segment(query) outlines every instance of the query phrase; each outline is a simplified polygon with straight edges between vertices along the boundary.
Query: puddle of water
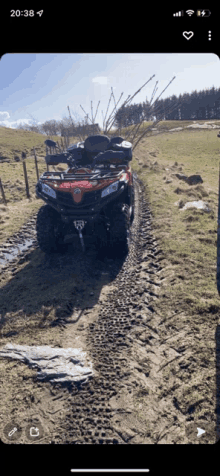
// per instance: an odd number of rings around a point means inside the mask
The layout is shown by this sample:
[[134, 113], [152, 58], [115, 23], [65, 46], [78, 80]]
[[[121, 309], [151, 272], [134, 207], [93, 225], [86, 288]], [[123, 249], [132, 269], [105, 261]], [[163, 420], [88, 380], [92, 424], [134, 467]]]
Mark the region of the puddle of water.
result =
[[15, 245], [15, 246], [10, 247], [10, 249], [5, 249], [1, 250], [1, 256], [2, 254], [7, 255], [3, 258], [0, 258], [0, 263], [1, 265], [5, 264], [9, 261], [13, 260], [20, 252], [25, 251], [33, 244], [34, 239], [26, 239], [24, 243]]

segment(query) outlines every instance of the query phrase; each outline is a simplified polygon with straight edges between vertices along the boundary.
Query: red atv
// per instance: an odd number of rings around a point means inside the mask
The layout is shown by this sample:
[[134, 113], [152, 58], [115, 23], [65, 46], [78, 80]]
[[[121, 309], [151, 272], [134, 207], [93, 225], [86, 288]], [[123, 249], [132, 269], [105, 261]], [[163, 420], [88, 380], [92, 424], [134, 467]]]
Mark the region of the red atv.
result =
[[[70, 235], [78, 235], [84, 252], [86, 237], [94, 237], [100, 258], [110, 254], [110, 256], [123, 257], [128, 253], [129, 241], [129, 228], [134, 216], [134, 192], [132, 171], [129, 163], [132, 159], [132, 144], [119, 137], [110, 138], [104, 135], [94, 135], [88, 137], [85, 141], [70, 146], [62, 153], [51, 155], [46, 155], [45, 160], [48, 165], [56, 165], [60, 163], [68, 163], [68, 168], [63, 172], [45, 172], [40, 178], [36, 186], [36, 194], [47, 203], [39, 209], [36, 226], [38, 243], [41, 250], [46, 253], [65, 251], [65, 236]], [[46, 146], [58, 147], [54, 141], [46, 140]]]

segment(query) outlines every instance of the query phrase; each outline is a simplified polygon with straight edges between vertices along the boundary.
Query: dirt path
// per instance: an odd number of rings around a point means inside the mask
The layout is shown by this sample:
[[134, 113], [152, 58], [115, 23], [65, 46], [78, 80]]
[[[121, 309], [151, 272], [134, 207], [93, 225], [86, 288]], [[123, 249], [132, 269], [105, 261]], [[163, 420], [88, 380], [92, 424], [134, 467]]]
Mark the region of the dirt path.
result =
[[[10, 420], [19, 422], [23, 430], [19, 443], [29, 443], [25, 429], [33, 422], [42, 426], [43, 437], [37, 443], [76, 444], [81, 443], [105, 444], [206, 443], [215, 443], [214, 419], [213, 382], [215, 370], [211, 347], [206, 349], [207, 362], [198, 369], [195, 354], [201, 348], [200, 340], [196, 338], [194, 327], [182, 310], [168, 308], [166, 319], [162, 318], [157, 303], [157, 296], [163, 292], [164, 272], [162, 265], [163, 255], [153, 234], [151, 212], [146, 200], [143, 185], [136, 179], [135, 194], [135, 217], [132, 227], [132, 242], [129, 254], [124, 262], [107, 260], [104, 264], [94, 259], [93, 250], [84, 257], [79, 248], [76, 253], [70, 248], [67, 254], [47, 258], [40, 252], [35, 243], [19, 260], [6, 266], [2, 277], [0, 306], [1, 312], [1, 348], [7, 343], [82, 348], [87, 354], [94, 367], [95, 375], [83, 384], [54, 384], [37, 381], [35, 370], [20, 362], [0, 359], [1, 391], [1, 428], [2, 440], [6, 442], [3, 430]], [[199, 415], [202, 428], [206, 427], [206, 434], [201, 441], [197, 437], [194, 416], [195, 409], [200, 411]], [[27, 237], [34, 236], [35, 217], [26, 226]], [[206, 323], [207, 340], [214, 338]], [[204, 395], [200, 399], [200, 386]], [[59, 291], [56, 286], [59, 280]]]

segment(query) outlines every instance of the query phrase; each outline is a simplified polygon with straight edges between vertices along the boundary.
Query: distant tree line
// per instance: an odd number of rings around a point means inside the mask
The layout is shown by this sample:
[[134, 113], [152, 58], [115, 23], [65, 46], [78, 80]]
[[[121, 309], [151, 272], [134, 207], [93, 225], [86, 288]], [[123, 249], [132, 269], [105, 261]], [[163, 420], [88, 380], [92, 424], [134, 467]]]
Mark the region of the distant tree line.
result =
[[[152, 105], [146, 97], [146, 101], [138, 104], [122, 105], [116, 112], [113, 126], [118, 128], [138, 124], [144, 120], [148, 121], [160, 119], [165, 120], [199, 120], [220, 119], [220, 89], [214, 87], [199, 91], [195, 90], [190, 93], [183, 93], [178, 96], [174, 95], [164, 99], [156, 99]], [[48, 136], [76, 136], [82, 134], [86, 134], [99, 133], [101, 129], [98, 124], [89, 124], [87, 115], [84, 119], [79, 118], [78, 114], [73, 112], [75, 119], [69, 116], [65, 117], [61, 120], [52, 119], [39, 124], [31, 115], [32, 120], [28, 123], [19, 125], [17, 129], [35, 132]]]
[[100, 129], [98, 124], [88, 124], [88, 119], [80, 120], [74, 120], [69, 117], [65, 117], [61, 120], [48, 120], [43, 123], [38, 124], [37, 120], [32, 117], [32, 121], [28, 123], [19, 125], [17, 129], [39, 133], [48, 136], [62, 136], [60, 137], [69, 136], [76, 136], [82, 134], [89, 134], [94, 132], [99, 133]]
[[[135, 104], [119, 108], [116, 114], [116, 119], [114, 125], [118, 127], [124, 126], [125, 127], [138, 123], [144, 120], [148, 121], [158, 117], [158, 115], [162, 116], [164, 120], [197, 120], [220, 119], [220, 88], [211, 87], [213, 88], [198, 91], [196, 90], [191, 93], [185, 93], [178, 96], [174, 95], [165, 99], [157, 99], [152, 106], [151, 106], [147, 98], [145, 102], [139, 104]], [[176, 108], [171, 109], [173, 105], [178, 103], [180, 105]]]

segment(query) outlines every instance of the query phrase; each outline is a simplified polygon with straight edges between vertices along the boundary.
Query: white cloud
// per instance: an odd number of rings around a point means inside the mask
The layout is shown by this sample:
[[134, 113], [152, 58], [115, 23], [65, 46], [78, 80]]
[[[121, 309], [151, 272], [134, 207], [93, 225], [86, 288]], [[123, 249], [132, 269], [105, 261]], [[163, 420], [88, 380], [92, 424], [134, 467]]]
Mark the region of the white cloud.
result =
[[6, 120], [6, 121], [8, 120], [10, 116], [8, 112], [6, 111], [0, 111], [0, 122]]
[[99, 83], [97, 84], [107, 85], [108, 83], [108, 78], [104, 76], [99, 76], [101, 77], [94, 77], [92, 80], [92, 82]]
[[16, 128], [22, 124], [28, 124], [32, 121], [29, 119], [19, 119], [15, 121], [10, 121], [6, 119], [7, 120], [1, 120], [1, 115], [0, 118], [0, 126], [11, 128]]

